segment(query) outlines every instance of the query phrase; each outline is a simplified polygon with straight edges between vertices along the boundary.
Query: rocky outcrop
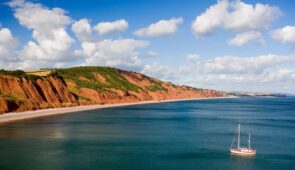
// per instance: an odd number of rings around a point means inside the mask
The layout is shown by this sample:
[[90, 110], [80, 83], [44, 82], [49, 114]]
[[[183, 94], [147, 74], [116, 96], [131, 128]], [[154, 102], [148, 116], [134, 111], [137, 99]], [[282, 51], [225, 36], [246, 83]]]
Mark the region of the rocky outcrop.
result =
[[[96, 84], [101, 85], [92, 87], [93, 80], [86, 76], [74, 75], [78, 79], [71, 79], [66, 76], [63, 77], [57, 74], [47, 75], [49, 76], [38, 77], [32, 80], [27, 77], [21, 77], [10, 75], [0, 74], [0, 113], [12, 112], [17, 112], [49, 108], [68, 107], [80, 105], [103, 104], [124, 103], [151, 100], [181, 99], [190, 98], [218, 97], [225, 96], [225, 94], [212, 90], [208, 90], [198, 89], [186, 86], [178, 86], [171, 83], [161, 81], [138, 73], [120, 70], [110, 73], [113, 74], [118, 73], [120, 83], [124, 83], [122, 86], [130, 87], [130, 89], [126, 88], [127, 89], [122, 88], [116, 84], [112, 87], [112, 84], [115, 79], [110, 79], [110, 76], [106, 72], [98, 73], [88, 72], [95, 77]], [[97, 88], [101, 86], [105, 88]], [[83, 82], [86, 82], [85, 86]]]

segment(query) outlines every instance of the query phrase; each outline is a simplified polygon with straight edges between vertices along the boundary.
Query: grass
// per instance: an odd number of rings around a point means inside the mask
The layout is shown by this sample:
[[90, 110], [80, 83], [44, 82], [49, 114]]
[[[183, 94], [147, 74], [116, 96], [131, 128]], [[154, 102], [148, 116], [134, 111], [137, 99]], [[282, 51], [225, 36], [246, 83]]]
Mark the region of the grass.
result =
[[1, 69], [3, 70], [0, 70], [0, 74], [4, 75], [8, 75], [18, 77], [24, 77], [28, 75], [23, 71], [21, 70], [10, 71], [6, 70]]
[[167, 92], [169, 90], [167, 89], [164, 87], [163, 87], [162, 83], [163, 82], [157, 81], [155, 79], [148, 77], [146, 78], [154, 85], [150, 86], [145, 86], [146, 89], [153, 92], [159, 91], [163, 91]]
[[[84, 87], [96, 90], [103, 91], [106, 89], [111, 88], [119, 89], [124, 91], [128, 90], [138, 92], [140, 88], [140, 87], [133, 84], [129, 82], [129, 81], [119, 74], [118, 70], [114, 68], [106, 67], [72, 67], [74, 68], [60, 69], [56, 69], [55, 72], [62, 77], [67, 80], [71, 80], [75, 82], [77, 84], [78, 88]], [[106, 78], [106, 82], [105, 83], [98, 81], [95, 75], [100, 74]], [[79, 77], [83, 77], [87, 79], [89, 81], [79, 80]]]
[[182, 87], [188, 90], [204, 90], [201, 88], [197, 88], [189, 86], [183, 85], [182, 86]]
[[3, 75], [7, 75], [15, 77], [24, 78], [26, 78], [30, 80], [31, 80], [34, 84], [39, 77], [40, 79], [40, 76], [34, 75], [29, 75], [24, 72], [25, 71], [19, 70], [12, 71], [4, 70], [0, 70], [0, 76], [1, 74]]
[[156, 85], [152, 86], [145, 86], [145, 88], [149, 91], [153, 92], [160, 91], [166, 91], [167, 93], [168, 90], [162, 86]]
[[73, 94], [77, 96], [79, 100], [88, 101], [94, 101], [92, 99], [88, 98], [78, 95], [78, 89], [75, 87], [68, 87], [68, 90]]
[[145, 89], [152, 92], [161, 91], [167, 91], [165, 92], [169, 91], [161, 84], [164, 82], [158, 81], [156, 79], [143, 75], [142, 78], [137, 78], [136, 76], [132, 77], [134, 78], [141, 81], [146, 80], [147, 80], [152, 84], [154, 84], [149, 86], [144, 86]]
[[24, 72], [28, 75], [32, 75], [39, 76], [41, 77], [42, 76], [46, 76], [50, 75], [53, 71], [54, 70], [37, 70], [33, 71], [26, 71]]

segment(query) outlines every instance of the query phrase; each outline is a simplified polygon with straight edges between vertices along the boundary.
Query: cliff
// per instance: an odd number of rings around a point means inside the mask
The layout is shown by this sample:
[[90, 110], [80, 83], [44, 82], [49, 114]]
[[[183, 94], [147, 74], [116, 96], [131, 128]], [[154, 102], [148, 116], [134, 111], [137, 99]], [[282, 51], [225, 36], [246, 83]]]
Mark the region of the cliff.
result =
[[102, 104], [122, 103], [152, 100], [179, 99], [188, 98], [220, 97], [226, 95], [213, 90], [198, 89], [186, 86], [178, 86], [171, 83], [162, 81], [134, 72], [125, 71], [113, 68], [105, 67], [73, 67], [75, 68], [47, 70], [48, 74], [40, 76], [31, 72], [29, 74], [22, 71], [8, 71], [0, 70], [0, 113], [3, 113], [15, 111], [17, 112], [49, 108], [68, 107], [81, 105]]

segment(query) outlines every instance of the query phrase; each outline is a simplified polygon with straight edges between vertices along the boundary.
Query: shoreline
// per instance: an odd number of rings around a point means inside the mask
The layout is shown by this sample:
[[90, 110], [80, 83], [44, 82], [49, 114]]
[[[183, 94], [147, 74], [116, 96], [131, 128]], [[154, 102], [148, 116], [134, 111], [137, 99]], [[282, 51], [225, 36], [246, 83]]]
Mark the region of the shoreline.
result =
[[152, 100], [136, 102], [124, 103], [113, 104], [97, 105], [76, 106], [72, 107], [52, 108], [29, 111], [21, 112], [11, 112], [0, 115], [0, 125], [13, 122], [31, 119], [50, 116], [64, 114], [75, 112], [92, 110], [99, 109], [108, 108], [119, 107], [130, 106], [139, 105], [150, 104], [165, 103], [172, 102], [185, 101], [200, 100], [217, 99], [238, 98], [235, 96], [228, 96], [226, 97], [217, 97], [197, 98], [178, 99], [158, 100]]

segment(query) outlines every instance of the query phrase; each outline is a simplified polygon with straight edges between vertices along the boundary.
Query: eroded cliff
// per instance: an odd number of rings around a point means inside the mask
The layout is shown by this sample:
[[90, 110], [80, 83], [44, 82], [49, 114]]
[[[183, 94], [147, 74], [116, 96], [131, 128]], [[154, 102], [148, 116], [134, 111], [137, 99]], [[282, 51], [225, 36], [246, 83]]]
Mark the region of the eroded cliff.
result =
[[178, 86], [171, 83], [161, 81], [135, 72], [131, 72], [105, 67], [74, 67], [76, 68], [60, 69], [54, 69], [49, 75], [45, 76], [28, 75], [21, 71], [0, 71], [0, 113], [10, 112], [14, 111], [18, 112], [32, 110], [49, 108], [66, 107], [95, 104], [103, 104], [122, 103], [152, 100], [181, 99], [186, 98], [220, 97], [226, 95], [213, 90], [198, 89], [186, 86]]

